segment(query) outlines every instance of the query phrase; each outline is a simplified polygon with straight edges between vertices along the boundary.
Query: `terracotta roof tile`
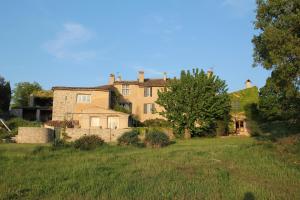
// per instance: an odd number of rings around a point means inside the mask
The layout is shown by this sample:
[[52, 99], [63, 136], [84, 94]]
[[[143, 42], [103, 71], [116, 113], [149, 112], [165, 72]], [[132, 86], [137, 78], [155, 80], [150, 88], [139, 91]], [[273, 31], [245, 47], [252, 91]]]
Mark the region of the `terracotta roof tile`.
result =
[[[165, 86], [166, 82], [164, 79], [145, 79], [143, 83], [139, 83], [138, 81], [117, 81], [113, 84], [122, 84], [137, 85], [141, 87], [161, 87]], [[101, 85], [103, 86], [89, 87], [74, 87], [56, 86], [51, 89], [54, 90], [77, 90], [81, 91], [86, 90], [93, 91], [91, 90], [98, 91], [108, 91], [112, 89], [113, 89], [114, 86], [112, 85]]]
[[102, 85], [104, 86], [90, 87], [72, 87], [58, 86], [52, 87], [52, 90], [82, 90], [80, 91], [84, 90], [88, 90], [91, 91], [89, 90], [100, 91], [109, 91], [112, 86], [110, 85]]
[[161, 87], [165, 86], [166, 82], [164, 79], [145, 79], [143, 83], [139, 83], [138, 81], [116, 81], [115, 84], [121, 84], [138, 85], [142, 87], [142, 86], [151, 87], [151, 86], [154, 87]]

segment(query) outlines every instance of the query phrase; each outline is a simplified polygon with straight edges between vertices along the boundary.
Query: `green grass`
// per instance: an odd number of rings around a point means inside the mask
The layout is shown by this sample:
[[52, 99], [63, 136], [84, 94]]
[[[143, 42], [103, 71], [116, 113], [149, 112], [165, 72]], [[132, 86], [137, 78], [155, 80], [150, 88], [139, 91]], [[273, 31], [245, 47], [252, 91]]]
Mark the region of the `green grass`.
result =
[[252, 138], [228, 137], [226, 138], [204, 138], [185, 141], [180, 139], [174, 144], [162, 149], [157, 149], [126, 147], [107, 145], [92, 151], [85, 152], [72, 149], [53, 150], [48, 146], [13, 144], [0, 144], [0, 199], [142, 199], [296, 199], [300, 197], [300, 175], [299, 156], [291, 160], [276, 152], [275, 144], [258, 142]]

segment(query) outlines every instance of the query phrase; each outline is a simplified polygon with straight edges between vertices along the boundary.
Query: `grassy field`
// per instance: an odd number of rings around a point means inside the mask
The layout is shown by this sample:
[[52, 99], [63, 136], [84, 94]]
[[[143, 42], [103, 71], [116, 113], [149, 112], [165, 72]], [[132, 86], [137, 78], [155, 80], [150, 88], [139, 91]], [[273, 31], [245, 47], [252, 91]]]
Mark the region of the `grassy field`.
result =
[[279, 153], [271, 143], [263, 143], [251, 138], [228, 137], [226, 138], [210, 138], [185, 140], [179, 140], [174, 144], [162, 149], [155, 149], [128, 147], [123, 147], [112, 145], [108, 145], [93, 151], [84, 152], [72, 149], [53, 150], [48, 146], [5, 144], [0, 144], [0, 199], [300, 199], [300, 173], [299, 156], [291, 157], [287, 154]]

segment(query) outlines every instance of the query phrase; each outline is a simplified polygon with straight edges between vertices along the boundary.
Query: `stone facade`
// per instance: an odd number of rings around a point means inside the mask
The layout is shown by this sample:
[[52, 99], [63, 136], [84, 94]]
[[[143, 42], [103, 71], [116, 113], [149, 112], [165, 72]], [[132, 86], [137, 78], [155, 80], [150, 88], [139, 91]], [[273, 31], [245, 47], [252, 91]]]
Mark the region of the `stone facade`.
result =
[[50, 129], [46, 128], [32, 127], [19, 127], [18, 130], [18, 134], [15, 138], [16, 142], [19, 143], [48, 143], [53, 141], [54, 137], [54, 131]]
[[[164, 118], [158, 114], [162, 111], [162, 107], [155, 103], [158, 97], [158, 91], [163, 89], [167, 80], [166, 76], [162, 79], [145, 79], [143, 72], [139, 72], [138, 80], [134, 81], [122, 81], [120, 76], [116, 81], [113, 74], [110, 75], [109, 81], [109, 85], [94, 87], [53, 87], [53, 113], [52, 120], [79, 120], [80, 128], [85, 129], [89, 129], [93, 128], [93, 124], [97, 124], [97, 128], [103, 129], [112, 128], [111, 122], [113, 121], [114, 126], [119, 129], [126, 128], [129, 126], [128, 114], [111, 110], [111, 95], [113, 90], [117, 90], [121, 95], [121, 103], [125, 105], [130, 105], [130, 109], [132, 114], [138, 117], [141, 122], [151, 119]], [[78, 101], [78, 95], [85, 95], [89, 96], [88, 102], [83, 103]], [[124, 92], [124, 87], [127, 90]]]
[[[130, 102], [131, 104], [132, 114], [138, 116], [139, 120], [142, 122], [146, 120], [159, 118], [160, 119], [164, 118], [158, 113], [162, 111], [162, 107], [155, 103], [155, 102], [158, 98], [158, 91], [163, 89], [163, 87], [158, 87], [154, 86], [150, 87], [152, 91], [152, 95], [150, 96], [145, 97], [144, 94], [145, 86], [141, 86], [137, 84], [128, 84], [129, 86], [129, 94], [125, 96], [126, 95], [122, 95], [124, 102]], [[147, 104], [154, 104], [155, 106], [155, 112], [153, 113], [144, 113], [144, 105]], [[124, 84], [125, 83], [119, 82], [115, 82], [114, 87], [118, 89], [119, 93], [122, 94], [122, 88]]]
[[70, 141], [74, 141], [78, 139], [83, 136], [88, 135], [96, 135], [100, 137], [106, 142], [116, 142], [119, 137], [126, 132], [132, 130], [128, 128], [126, 129], [91, 129], [73, 128], [67, 128], [66, 131], [67, 136], [71, 138], [67, 139]]
[[[71, 116], [69, 115], [72, 113], [81, 113], [86, 109], [88, 109], [92, 107], [96, 108], [109, 109], [109, 91], [102, 91], [100, 90], [96, 91], [88, 89], [80, 88], [60, 88], [54, 88], [53, 97], [53, 115], [52, 120], [62, 120], [66, 119]], [[77, 103], [76, 100], [78, 94], [82, 94], [91, 95], [91, 103], [87, 104], [88, 103]]]
[[[78, 88], [54, 87], [53, 90], [54, 90], [53, 94], [54, 98], [53, 105], [53, 115], [52, 120], [57, 120], [61, 121], [66, 120], [75, 120], [79, 122], [79, 127], [83, 129], [109, 129], [107, 128], [117, 129], [128, 128], [128, 120], [129, 115], [125, 113], [115, 111], [110, 109], [110, 91], [106, 89], [102, 88]], [[86, 95], [90, 98], [88, 102], [78, 102], [78, 95]], [[110, 123], [114, 119], [114, 124]]]

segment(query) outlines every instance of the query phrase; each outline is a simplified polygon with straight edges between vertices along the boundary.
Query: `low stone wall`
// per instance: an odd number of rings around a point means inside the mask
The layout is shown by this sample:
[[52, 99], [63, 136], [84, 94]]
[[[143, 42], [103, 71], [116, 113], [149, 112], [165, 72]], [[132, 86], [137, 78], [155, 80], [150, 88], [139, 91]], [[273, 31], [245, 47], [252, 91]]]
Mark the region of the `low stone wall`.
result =
[[18, 130], [18, 134], [15, 138], [17, 143], [48, 143], [53, 141], [54, 137], [54, 131], [50, 129], [46, 128], [34, 127], [19, 127]]
[[67, 136], [71, 137], [70, 138], [69, 141], [73, 141], [85, 135], [96, 135], [100, 137], [106, 142], [115, 142], [120, 136], [126, 132], [131, 130], [130, 128], [122, 129], [117, 129], [113, 130], [107, 129], [91, 129], [73, 128], [67, 128], [66, 131]]

